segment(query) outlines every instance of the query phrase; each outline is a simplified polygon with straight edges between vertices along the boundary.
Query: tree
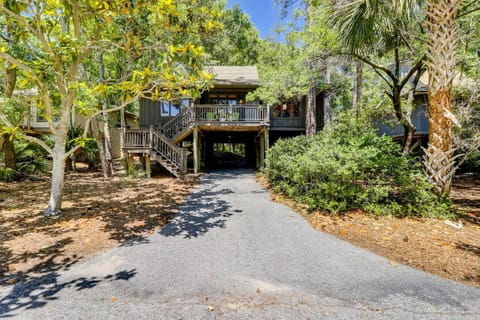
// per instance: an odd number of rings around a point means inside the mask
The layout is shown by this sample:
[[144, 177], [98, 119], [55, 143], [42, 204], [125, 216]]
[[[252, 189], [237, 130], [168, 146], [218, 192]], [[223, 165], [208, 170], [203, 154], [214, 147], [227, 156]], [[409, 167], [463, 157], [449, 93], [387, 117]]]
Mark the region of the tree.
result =
[[223, 26], [222, 30], [214, 36], [210, 37], [204, 37], [202, 41], [208, 56], [209, 63], [215, 65], [227, 65], [234, 66], [253, 65], [257, 63], [259, 54], [259, 34], [257, 30], [251, 23], [247, 14], [240, 8], [236, 3], [232, 8], [228, 9], [222, 8], [222, 13], [220, 20]]
[[452, 123], [457, 122], [451, 107], [451, 97], [452, 83], [455, 75], [456, 63], [458, 24], [457, 17], [462, 0], [427, 0], [425, 11], [426, 18], [425, 25], [427, 36], [427, 59], [426, 63], [429, 74], [428, 84], [429, 88], [428, 97], [429, 125], [429, 141], [425, 156], [426, 174], [430, 181], [434, 183], [440, 193], [449, 193], [455, 169], [455, 163], [452, 157], [454, 151], [452, 145]]
[[[11, 129], [3, 128], [1, 136], [2, 142], [0, 146], [0, 151], [3, 151], [5, 160], [5, 166], [13, 170], [16, 170], [16, 160], [14, 148], [14, 136]], [[13, 95], [17, 80], [17, 66], [7, 61], [5, 67], [5, 87], [4, 94], [6, 99], [11, 99]], [[17, 50], [16, 45], [18, 41], [18, 37], [15, 35], [15, 31], [18, 27], [14, 21], [2, 21], [4, 24], [1, 35], [8, 46], [10, 50]], [[6, 7], [12, 7], [12, 11], [16, 9], [14, 5], [15, 1], [10, 1], [10, 3], [2, 4]]]
[[[289, 25], [290, 30], [286, 34], [286, 44], [278, 43], [273, 40], [269, 40], [263, 44], [259, 60], [260, 64], [261, 84], [256, 93], [262, 100], [271, 103], [284, 103], [292, 99], [297, 99], [306, 96], [306, 135], [310, 137], [316, 133], [317, 125], [316, 104], [317, 90], [321, 89], [324, 96], [324, 103], [328, 112], [332, 84], [330, 80], [331, 70], [329, 64], [333, 63], [328, 58], [337, 44], [336, 35], [331, 31], [326, 22], [330, 13], [329, 6], [326, 1], [298, 0], [278, 0], [284, 18], [292, 11], [291, 15], [302, 22], [297, 25], [293, 23]], [[300, 6], [294, 8], [294, 4], [300, 4]]]
[[[219, 27], [216, 4], [206, 0], [200, 0], [193, 3], [187, 0], [135, 1], [126, 0], [108, 1], [60, 1], [41, 0], [37, 1], [1, 1], [0, 12], [2, 18], [19, 26], [15, 33], [28, 52], [20, 56], [10, 49], [3, 38], [0, 43], [0, 57], [18, 68], [26, 86], [37, 87], [39, 94], [38, 107], [45, 116], [54, 139], [53, 149], [37, 138], [24, 135], [25, 139], [39, 143], [52, 157], [52, 180], [50, 201], [44, 214], [53, 215], [60, 213], [64, 181], [65, 160], [80, 147], [81, 143], [66, 152], [67, 134], [72, 114], [77, 113], [86, 116], [83, 136], [86, 137], [92, 120], [103, 112], [119, 110], [142, 96], [147, 96], [154, 99], [171, 98], [177, 95], [196, 95], [208, 85], [210, 77], [202, 71], [203, 49], [197, 45], [201, 37], [217, 31]], [[121, 76], [113, 70], [108, 74], [113, 77], [104, 83], [99, 83], [97, 75], [88, 74], [86, 63], [90, 59], [94, 59], [97, 50], [109, 51], [125, 58], [126, 65]], [[115, 94], [120, 100], [108, 110], [97, 110], [98, 98]], [[0, 120], [6, 125], [13, 126], [0, 112]]]
[[[378, 1], [362, 0], [350, 2], [339, 0], [335, 2], [332, 24], [338, 31], [341, 39], [348, 49], [345, 53], [370, 66], [387, 85], [386, 92], [392, 103], [396, 118], [404, 128], [404, 134], [403, 153], [410, 152], [415, 128], [410, 118], [409, 110], [404, 108], [402, 104], [402, 97], [405, 93], [405, 89], [408, 84], [412, 86], [411, 90], [415, 90], [416, 84], [422, 72], [424, 56], [423, 51], [423, 43], [416, 40], [421, 37], [420, 22], [422, 18], [421, 9], [414, 1]], [[385, 60], [391, 65], [384, 65]]]

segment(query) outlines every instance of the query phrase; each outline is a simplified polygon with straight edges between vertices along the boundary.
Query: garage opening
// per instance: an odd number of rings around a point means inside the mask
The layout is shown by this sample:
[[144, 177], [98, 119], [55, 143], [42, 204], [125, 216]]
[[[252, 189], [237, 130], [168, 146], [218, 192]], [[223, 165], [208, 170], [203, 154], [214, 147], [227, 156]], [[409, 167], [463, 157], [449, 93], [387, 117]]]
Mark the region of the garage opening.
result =
[[207, 169], [219, 169], [242, 168], [255, 168], [256, 162], [256, 142], [254, 133], [244, 132], [241, 133], [237, 132], [209, 132], [205, 134], [204, 145], [204, 151], [203, 158], [204, 164]]
[[216, 168], [238, 168], [247, 167], [246, 154], [246, 144], [230, 143], [214, 143], [213, 148], [213, 155], [211, 163], [211, 167]]

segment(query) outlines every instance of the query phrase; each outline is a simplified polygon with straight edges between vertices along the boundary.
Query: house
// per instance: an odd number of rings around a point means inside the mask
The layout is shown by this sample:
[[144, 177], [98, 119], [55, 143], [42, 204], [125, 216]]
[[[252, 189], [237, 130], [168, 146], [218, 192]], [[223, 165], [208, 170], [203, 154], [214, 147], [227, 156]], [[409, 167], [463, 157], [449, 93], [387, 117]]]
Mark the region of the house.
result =
[[[246, 165], [258, 168], [263, 166], [267, 149], [276, 139], [305, 133], [305, 100], [270, 107], [258, 101], [249, 101], [248, 93], [253, 91], [260, 85], [256, 66], [213, 66], [208, 70], [213, 76], [213, 87], [195, 100], [183, 99], [176, 101], [155, 101], [144, 98], [140, 100], [140, 130], [124, 130], [123, 151], [128, 157], [129, 168], [133, 167], [133, 157], [138, 156], [144, 159], [148, 175], [150, 171], [151, 161], [156, 161], [176, 176], [181, 176], [191, 169], [196, 173], [207, 167], [212, 167], [216, 159], [216, 146], [226, 144], [236, 145], [241, 147]], [[323, 119], [322, 112], [317, 112], [319, 119]]]
[[[25, 116], [23, 120], [19, 125], [26, 134], [36, 136], [51, 133], [48, 123], [41, 111], [37, 106], [38, 92], [36, 89], [14, 91], [14, 94], [23, 97], [26, 105]], [[126, 111], [122, 112], [118, 111], [116, 112], [109, 113], [109, 121], [111, 145], [111, 154], [113, 159], [121, 158], [122, 154], [122, 126], [128, 128], [138, 128], [138, 117], [135, 113]], [[85, 125], [86, 117], [72, 112], [71, 121], [72, 126], [78, 126], [82, 127]], [[103, 133], [103, 124], [98, 124], [98, 130]]]
[[[429, 125], [428, 122], [428, 72], [423, 72], [416, 85], [413, 97], [413, 103], [414, 107], [411, 111], [410, 119], [416, 129], [414, 133], [413, 140], [414, 140], [412, 149], [422, 145], [426, 146], [428, 142]], [[404, 137], [404, 128], [393, 115], [391, 118], [384, 118], [380, 119], [376, 126], [378, 135], [385, 135], [392, 136], [394, 140], [401, 142]], [[404, 65], [402, 67], [402, 71], [405, 75], [409, 69], [409, 65]], [[411, 83], [411, 87], [413, 87], [413, 83]]]

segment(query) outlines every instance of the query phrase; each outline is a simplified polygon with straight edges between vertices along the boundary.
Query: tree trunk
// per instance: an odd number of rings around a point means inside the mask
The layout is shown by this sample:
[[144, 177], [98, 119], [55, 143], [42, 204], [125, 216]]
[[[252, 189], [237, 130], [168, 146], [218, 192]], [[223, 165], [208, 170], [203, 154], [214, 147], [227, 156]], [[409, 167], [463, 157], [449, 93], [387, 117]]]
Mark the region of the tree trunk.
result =
[[451, 93], [452, 83], [455, 73], [458, 25], [456, 20], [461, 0], [427, 0], [425, 25], [427, 33], [427, 67], [429, 74], [428, 84], [429, 88], [428, 110], [429, 114], [429, 140], [428, 147], [425, 157], [426, 173], [429, 180], [434, 183], [439, 193], [449, 193], [455, 169], [455, 165], [452, 156], [453, 152], [451, 132], [452, 123], [455, 119], [451, 111]]
[[5, 95], [7, 98], [11, 98], [13, 94], [16, 85], [17, 73], [16, 74], [17, 68], [10, 63], [7, 63], [6, 74], [6, 78]]
[[[102, 165], [102, 170], [104, 177], [111, 177], [113, 174], [113, 164], [111, 154], [111, 150], [109, 121], [108, 114], [106, 111], [108, 109], [107, 105], [106, 100], [100, 102], [102, 110], [103, 130], [103, 143], [97, 139], [97, 144], [99, 148]], [[100, 50], [97, 56], [99, 69], [99, 81], [102, 82], [104, 81], [104, 75], [105, 71], [103, 58], [103, 54]]]
[[[306, 129], [306, 136], [311, 137], [315, 135], [316, 131], [316, 81], [314, 75], [314, 63], [312, 59], [308, 63], [310, 67], [311, 72], [307, 98], [306, 115], [305, 125]], [[307, 42], [307, 52], [311, 43], [314, 40], [313, 31], [314, 26], [313, 5], [311, 0], [305, 1], [306, 9], [306, 19], [307, 29], [306, 27], [308, 41]]]
[[[16, 161], [16, 157], [14, 147], [14, 136], [8, 133], [3, 134], [4, 142], [2, 150], [3, 150], [5, 161], [5, 167], [12, 168], [10, 169], [17, 170]], [[16, 84], [17, 76], [16, 72], [17, 68], [9, 63], [7, 63], [7, 67], [5, 71], [6, 75], [5, 98], [11, 98], [13, 94]]]
[[111, 146], [110, 131], [108, 113], [104, 111], [108, 108], [107, 107], [105, 103], [102, 103], [102, 108], [104, 112], [102, 113], [103, 121], [103, 131], [104, 153], [105, 163], [106, 167], [104, 173], [103, 171], [104, 177], [111, 177], [113, 174], [113, 163], [111, 153]]
[[356, 116], [358, 118], [361, 112], [361, 108], [363, 88], [363, 63], [361, 60], [357, 59], [355, 63], [355, 73], [353, 79], [353, 88], [352, 105], [352, 109], [355, 110]]
[[331, 63], [330, 59], [327, 59], [324, 74], [324, 82], [327, 87], [324, 91], [323, 98], [324, 117], [323, 122], [323, 127], [331, 121], [331, 107], [330, 103], [331, 99], [331, 95], [329, 89], [331, 78], [330, 61]]
[[98, 124], [96, 119], [93, 119], [91, 125], [92, 123], [92, 132], [98, 148], [99, 154], [102, 170], [104, 177], [108, 177], [107, 173], [108, 171], [108, 165], [106, 160], [104, 146], [104, 142], [101, 136]]
[[4, 157], [5, 163], [5, 167], [11, 168], [11, 169], [15, 170], [17, 169], [16, 162], [16, 158], [14, 148], [13, 136], [12, 135], [7, 133], [3, 135], [3, 141], [4, 139], [3, 146]]
[[416, 130], [415, 126], [412, 124], [411, 119], [406, 116], [402, 109], [401, 90], [400, 85], [399, 87], [398, 82], [394, 82], [393, 85], [391, 98], [396, 118], [404, 128], [404, 136], [402, 148], [402, 153], [406, 154], [410, 152], [413, 140], [413, 135]]
[[305, 124], [306, 128], [306, 135], [307, 137], [311, 137], [315, 135], [316, 131], [316, 92], [315, 85], [311, 84], [309, 88], [307, 97], [306, 118]]
[[62, 135], [55, 135], [56, 140], [52, 155], [52, 173], [51, 192], [49, 204], [47, 208], [44, 212], [45, 215], [50, 216], [56, 215], [60, 213], [61, 207], [61, 203], [63, 195], [64, 184], [65, 164], [65, 156], [66, 134]]

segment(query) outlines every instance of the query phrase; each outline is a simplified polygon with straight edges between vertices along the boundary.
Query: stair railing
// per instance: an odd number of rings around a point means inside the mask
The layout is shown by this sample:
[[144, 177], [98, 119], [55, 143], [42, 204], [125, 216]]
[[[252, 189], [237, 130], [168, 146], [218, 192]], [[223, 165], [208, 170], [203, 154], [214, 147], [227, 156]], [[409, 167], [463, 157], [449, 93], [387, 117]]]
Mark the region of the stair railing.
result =
[[194, 119], [193, 108], [188, 107], [181, 111], [181, 113], [176, 116], [163, 125], [160, 130], [166, 137], [173, 141], [177, 136], [184, 132], [189, 126], [192, 120]]
[[[178, 176], [178, 175], [182, 176], [186, 173], [187, 169], [187, 150], [178, 146], [171, 141], [164, 134], [154, 131], [152, 127], [150, 130], [151, 141], [150, 139], [151, 149], [156, 152], [158, 156], [162, 157], [162, 161], [166, 161], [173, 168], [166, 168], [170, 170], [169, 171]], [[174, 172], [176, 167], [178, 168], [178, 172]]]

